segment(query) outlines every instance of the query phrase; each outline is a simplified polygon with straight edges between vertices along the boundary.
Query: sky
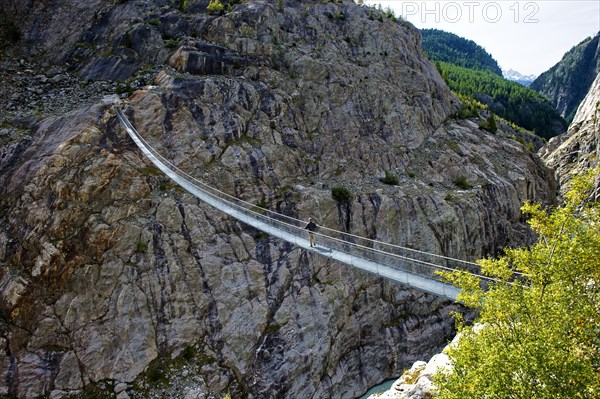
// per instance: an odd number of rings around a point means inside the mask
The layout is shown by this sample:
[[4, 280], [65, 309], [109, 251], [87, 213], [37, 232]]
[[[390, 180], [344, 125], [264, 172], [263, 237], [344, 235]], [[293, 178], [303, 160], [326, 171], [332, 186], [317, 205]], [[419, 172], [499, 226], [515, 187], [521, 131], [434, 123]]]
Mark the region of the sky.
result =
[[389, 7], [394, 10], [396, 16], [400, 15], [420, 29], [431, 28], [445, 30], [474, 41], [486, 49], [498, 62], [502, 69], [513, 69], [525, 75], [533, 74], [537, 76], [559, 62], [566, 52], [589, 36], [595, 36], [600, 30], [600, 0], [539, 0], [535, 1], [505, 0], [368, 0], [364, 2], [371, 5], [381, 4], [384, 9]]

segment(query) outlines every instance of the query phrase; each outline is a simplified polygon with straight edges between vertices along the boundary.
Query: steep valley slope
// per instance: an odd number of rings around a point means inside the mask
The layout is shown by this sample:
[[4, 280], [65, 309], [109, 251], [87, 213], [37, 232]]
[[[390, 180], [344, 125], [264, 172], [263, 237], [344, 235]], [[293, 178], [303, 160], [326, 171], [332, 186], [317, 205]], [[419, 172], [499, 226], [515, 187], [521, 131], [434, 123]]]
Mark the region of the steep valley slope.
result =
[[541, 74], [529, 87], [547, 97], [556, 107], [562, 116], [571, 124], [580, 104], [586, 95], [600, 70], [600, 31], [593, 37], [587, 38], [567, 52], [560, 61], [547, 71]]
[[[598, 166], [600, 155], [598, 148], [600, 136], [600, 76], [598, 74], [589, 91], [580, 105], [568, 132], [554, 138], [538, 152], [545, 163], [555, 171], [555, 175], [559, 184], [560, 194], [564, 195], [568, 188], [574, 174], [578, 174]], [[419, 399], [433, 396], [436, 389], [433, 380], [433, 376], [439, 368], [446, 369], [452, 367], [445, 350], [426, 361], [418, 361], [396, 381], [392, 385], [388, 390], [376, 395], [377, 399]], [[595, 182], [595, 188], [591, 195], [591, 199], [597, 202], [600, 198], [600, 179]], [[449, 347], [455, 345], [459, 335], [447, 346]]]
[[[9, 4], [22, 29], [20, 42], [8, 52], [3, 66], [20, 72], [2, 95], [3, 118], [0, 154], [0, 395], [19, 397], [128, 397], [243, 398], [354, 398], [381, 381], [399, 375], [416, 360], [432, 355], [452, 338], [454, 330], [450, 312], [458, 306], [427, 294], [354, 270], [265, 235], [214, 210], [172, 184], [148, 162], [116, 121], [112, 97], [102, 100], [123, 78], [138, 89], [120, 103], [139, 132], [168, 158], [194, 176], [237, 197], [300, 218], [316, 217], [319, 224], [388, 242], [471, 260], [531, 239], [519, 209], [524, 200], [552, 202], [556, 191], [552, 173], [514, 137], [515, 132], [502, 122], [495, 135], [478, 127], [484, 118], [458, 119], [453, 116], [461, 106], [421, 50], [419, 32], [408, 23], [378, 17], [378, 11], [345, 1], [338, 3], [248, 0], [217, 16], [206, 12], [207, 1], [189, 1], [183, 10], [165, 1], [86, 2], [60, 1]], [[57, 108], [56, 101], [73, 98], [70, 90], [35, 89], [59, 75], [84, 102]], [[330, 189], [338, 184], [347, 187], [354, 198], [347, 204], [333, 200]], [[385, 185], [378, 180], [387, 172], [398, 177], [399, 185]], [[33, 90], [18, 90], [26, 78]], [[88, 87], [98, 90], [84, 99]], [[39, 103], [34, 112], [22, 110]], [[19, 70], [29, 62], [30, 72]]]
[[[556, 179], [559, 184], [561, 194], [565, 193], [574, 174], [579, 174], [587, 170], [598, 166], [600, 157], [600, 72], [592, 84], [589, 91], [579, 106], [573, 120], [566, 133], [550, 140], [546, 146], [540, 150], [540, 155], [545, 163], [554, 170]], [[596, 201], [600, 199], [600, 181], [596, 181], [593, 197]]]

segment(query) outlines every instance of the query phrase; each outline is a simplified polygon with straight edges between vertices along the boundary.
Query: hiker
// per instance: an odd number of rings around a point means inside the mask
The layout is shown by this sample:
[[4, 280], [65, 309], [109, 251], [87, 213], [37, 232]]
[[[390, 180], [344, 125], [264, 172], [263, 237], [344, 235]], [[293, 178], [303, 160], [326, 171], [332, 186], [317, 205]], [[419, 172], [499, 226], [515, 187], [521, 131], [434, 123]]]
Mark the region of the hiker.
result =
[[307, 224], [304, 228], [308, 230], [308, 235], [309, 239], [310, 247], [312, 247], [316, 246], [315, 241], [315, 237], [314, 232], [316, 231], [317, 227], [316, 223], [314, 222], [312, 218], [309, 218]]

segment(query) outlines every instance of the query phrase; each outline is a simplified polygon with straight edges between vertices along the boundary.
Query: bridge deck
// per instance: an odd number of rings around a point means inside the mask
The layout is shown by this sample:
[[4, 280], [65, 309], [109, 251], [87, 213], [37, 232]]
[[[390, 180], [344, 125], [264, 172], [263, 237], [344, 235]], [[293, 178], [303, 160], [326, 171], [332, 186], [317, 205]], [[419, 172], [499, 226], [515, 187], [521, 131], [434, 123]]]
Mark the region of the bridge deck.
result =
[[338, 261], [353, 267], [385, 278], [400, 283], [452, 300], [456, 300], [459, 289], [451, 285], [443, 283], [431, 277], [424, 276], [413, 273], [352, 254], [338, 249], [339, 245], [331, 241], [329, 237], [318, 235], [317, 247], [310, 247], [306, 232], [296, 228], [292, 233], [288, 229], [280, 227], [280, 223], [271, 222], [266, 218], [242, 208], [203, 189], [181, 174], [172, 169], [164, 159], [144, 141], [119, 108], [117, 108], [117, 114], [120, 121], [132, 139], [148, 159], [159, 169], [179, 185], [204, 202], [236, 219], [268, 234], [294, 244], [304, 249]]

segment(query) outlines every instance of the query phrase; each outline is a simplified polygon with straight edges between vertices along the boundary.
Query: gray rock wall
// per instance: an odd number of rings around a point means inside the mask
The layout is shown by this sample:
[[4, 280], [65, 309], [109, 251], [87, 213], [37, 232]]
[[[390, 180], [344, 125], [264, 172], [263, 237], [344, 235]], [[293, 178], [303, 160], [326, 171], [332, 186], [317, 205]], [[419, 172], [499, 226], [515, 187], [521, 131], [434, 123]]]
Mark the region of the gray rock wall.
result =
[[438, 299], [390, 284], [302, 252], [288, 244], [273, 241], [203, 205], [187, 194], [181, 193], [152, 171], [112, 119], [108, 126], [92, 127], [109, 117], [99, 106], [49, 122], [38, 130], [38, 139], [23, 156], [24, 162], [8, 182], [7, 192], [19, 192], [3, 203], [11, 208], [7, 228], [1, 235], [5, 263], [2, 272], [4, 315], [11, 321], [6, 327], [6, 361], [15, 365], [3, 369], [6, 391], [25, 397], [56, 391], [80, 390], [84, 384], [107, 379], [130, 382], [158, 356], [174, 357], [191, 344], [213, 370], [202, 374], [217, 377], [200, 386], [207, 392], [221, 393], [229, 389], [239, 395], [246, 390], [258, 395], [353, 397], [370, 384], [444, 342], [452, 331], [448, 307]]
[[[117, 395], [133, 397], [222, 397], [229, 391], [233, 397], [351, 398], [443, 347], [454, 333], [450, 313], [456, 306], [408, 288], [395, 285], [297, 249], [228, 218], [179, 189], [150, 165], [120, 127], [110, 106], [99, 104], [46, 118], [33, 125], [31, 137], [2, 143], [0, 150], [0, 277], [1, 313], [0, 391], [22, 398], [40, 395], [55, 397]], [[200, 3], [193, 2], [185, 13], [174, 11], [161, 2], [130, 2], [115, 4], [91, 3], [82, 16], [101, 6], [102, 10], [80, 37], [65, 27], [63, 55], [84, 78], [118, 78], [131, 72], [117, 66], [166, 62], [149, 86], [133, 94], [123, 105], [138, 131], [180, 168], [233, 195], [302, 219], [312, 216], [322, 225], [410, 247], [471, 260], [530, 238], [518, 211], [524, 200], [553, 201], [553, 178], [537, 158], [509, 136], [514, 133], [503, 123], [495, 135], [478, 128], [479, 120], [455, 120], [452, 115], [460, 105], [420, 49], [419, 35], [411, 25], [378, 17], [379, 12], [347, 3], [287, 3], [282, 8], [270, 2], [247, 1], [223, 16], [208, 16]], [[346, 185], [354, 196], [350, 204], [339, 204], [331, 198], [331, 186]], [[178, 46], [147, 51], [158, 39], [176, 37]], [[400, 179], [397, 186], [383, 185], [379, 180], [387, 170]], [[52, 31], [58, 25], [44, 21], [29, 33]], [[70, 3], [50, 2], [47, 7], [61, 7]], [[107, 58], [106, 48], [118, 49]], [[84, 39], [85, 46], [70, 44]]]
[[[555, 171], [555, 175], [560, 187], [561, 196], [567, 191], [573, 174], [578, 174], [598, 165], [600, 154], [599, 146], [600, 140], [600, 73], [594, 81], [588, 93], [581, 103], [567, 133], [556, 137], [540, 150], [539, 154], [546, 164]], [[596, 200], [600, 199], [600, 180], [596, 185], [593, 196]]]

